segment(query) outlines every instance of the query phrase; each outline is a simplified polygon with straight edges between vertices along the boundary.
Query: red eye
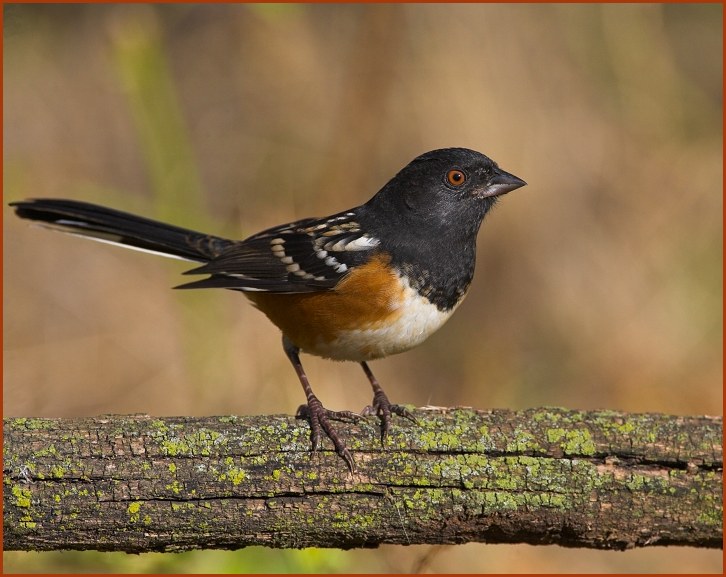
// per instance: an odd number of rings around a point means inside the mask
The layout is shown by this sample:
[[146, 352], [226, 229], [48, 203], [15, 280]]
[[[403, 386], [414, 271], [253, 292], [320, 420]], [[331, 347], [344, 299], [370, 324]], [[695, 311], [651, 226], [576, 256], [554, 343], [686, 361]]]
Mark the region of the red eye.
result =
[[453, 169], [448, 172], [446, 176], [448, 183], [452, 185], [457, 187], [462, 185], [466, 182], [466, 178], [465, 174], [461, 171], [456, 169]]

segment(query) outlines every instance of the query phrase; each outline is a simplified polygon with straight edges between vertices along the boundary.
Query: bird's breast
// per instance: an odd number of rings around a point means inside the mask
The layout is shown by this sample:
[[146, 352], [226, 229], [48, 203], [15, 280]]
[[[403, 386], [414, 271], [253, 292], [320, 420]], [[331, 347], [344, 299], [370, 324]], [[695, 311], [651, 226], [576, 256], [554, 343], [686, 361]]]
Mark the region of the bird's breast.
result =
[[305, 352], [334, 360], [367, 361], [406, 351], [420, 344], [446, 322], [456, 307], [442, 310], [410, 285], [406, 277], [389, 266], [390, 260], [386, 255], [380, 254], [368, 263], [355, 268], [332, 290], [313, 293], [289, 294], [251, 293], [246, 294], [293, 343]]

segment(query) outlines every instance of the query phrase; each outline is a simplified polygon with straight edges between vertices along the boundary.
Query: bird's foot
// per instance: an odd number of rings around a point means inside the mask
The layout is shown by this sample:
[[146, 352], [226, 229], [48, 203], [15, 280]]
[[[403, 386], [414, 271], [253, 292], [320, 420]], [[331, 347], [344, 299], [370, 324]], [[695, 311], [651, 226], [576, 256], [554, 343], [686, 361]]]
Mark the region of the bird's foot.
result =
[[405, 406], [391, 403], [382, 389], [377, 389], [374, 394], [373, 403], [365, 407], [361, 413], [364, 416], [377, 415], [381, 422], [381, 443], [383, 444], [389, 433], [391, 420], [393, 414], [406, 418], [415, 424], [419, 423], [413, 415]]
[[307, 405], [302, 405], [297, 409], [296, 418], [306, 419], [310, 422], [312, 447], [313, 451], [319, 450], [322, 434], [323, 432], [332, 441], [336, 451], [345, 461], [351, 473], [355, 473], [356, 469], [354, 460], [351, 454], [330, 423], [331, 420], [346, 422], [357, 422], [361, 416], [350, 411], [331, 411], [325, 408], [319, 400], [314, 396], [310, 397]]

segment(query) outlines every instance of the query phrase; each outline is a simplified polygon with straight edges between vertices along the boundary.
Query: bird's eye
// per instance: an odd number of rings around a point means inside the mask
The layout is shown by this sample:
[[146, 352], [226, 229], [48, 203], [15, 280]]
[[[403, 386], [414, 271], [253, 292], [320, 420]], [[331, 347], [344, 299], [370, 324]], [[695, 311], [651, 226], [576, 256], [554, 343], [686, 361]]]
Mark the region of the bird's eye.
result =
[[460, 170], [456, 169], [452, 169], [447, 173], [446, 178], [448, 183], [453, 186], [457, 187], [463, 185], [466, 181], [466, 175]]

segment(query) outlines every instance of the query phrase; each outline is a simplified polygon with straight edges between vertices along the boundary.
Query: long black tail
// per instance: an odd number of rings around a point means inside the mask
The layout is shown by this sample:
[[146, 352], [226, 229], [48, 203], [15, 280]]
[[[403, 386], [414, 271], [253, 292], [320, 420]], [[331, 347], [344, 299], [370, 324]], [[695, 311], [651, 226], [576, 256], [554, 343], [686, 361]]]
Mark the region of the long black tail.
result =
[[174, 226], [142, 217], [89, 203], [60, 199], [32, 199], [11, 203], [19, 217], [40, 222], [51, 228], [101, 241], [177, 258], [199, 262], [207, 262], [234, 241]]

